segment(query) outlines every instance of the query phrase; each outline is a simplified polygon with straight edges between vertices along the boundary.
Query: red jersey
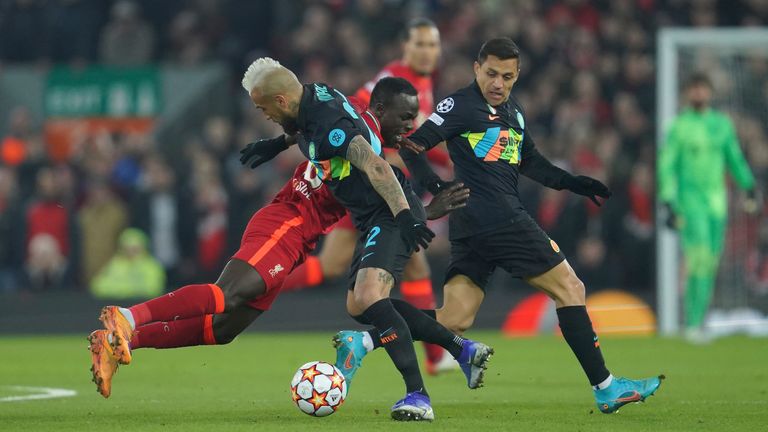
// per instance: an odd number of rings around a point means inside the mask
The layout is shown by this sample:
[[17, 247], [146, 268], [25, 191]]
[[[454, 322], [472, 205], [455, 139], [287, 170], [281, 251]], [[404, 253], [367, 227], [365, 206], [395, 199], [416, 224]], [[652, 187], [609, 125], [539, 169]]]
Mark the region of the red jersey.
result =
[[320, 235], [330, 230], [337, 221], [346, 214], [346, 210], [333, 196], [329, 188], [318, 178], [316, 169], [308, 160], [298, 165], [292, 177], [273, 199], [271, 203], [287, 203], [295, 205], [303, 218], [302, 228], [308, 241], [315, 242]]
[[414, 86], [418, 93], [419, 107], [419, 113], [416, 122], [416, 126], [420, 126], [429, 116], [433, 111], [433, 83], [431, 75], [422, 75], [417, 73], [398, 59], [386, 65], [372, 80], [368, 82], [355, 93], [355, 96], [361, 100], [368, 106], [370, 102], [371, 93], [379, 80], [386, 77], [397, 77], [404, 78]]
[[[415, 122], [416, 129], [432, 114], [434, 109], [433, 100], [433, 83], [431, 75], [422, 75], [417, 73], [399, 60], [395, 60], [387, 65], [375, 76], [373, 80], [369, 81], [355, 93], [355, 97], [363, 101], [367, 110], [370, 101], [371, 94], [377, 82], [383, 78], [388, 77], [398, 77], [403, 78], [412, 84], [417, 91], [419, 104], [419, 112]], [[444, 167], [449, 166], [450, 162], [447, 152], [441, 149], [431, 149], [427, 154], [428, 159], [434, 163]], [[407, 170], [403, 169], [407, 176], [411, 177]]]

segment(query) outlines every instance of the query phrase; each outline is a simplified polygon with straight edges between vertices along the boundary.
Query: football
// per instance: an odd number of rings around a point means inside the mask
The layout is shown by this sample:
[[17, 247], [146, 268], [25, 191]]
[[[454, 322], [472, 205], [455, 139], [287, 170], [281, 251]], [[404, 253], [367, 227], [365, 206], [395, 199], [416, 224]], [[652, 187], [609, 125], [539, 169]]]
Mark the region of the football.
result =
[[341, 406], [345, 399], [347, 392], [347, 385], [341, 371], [331, 364], [320, 361], [312, 361], [301, 366], [294, 375], [291, 384], [291, 390], [292, 400], [303, 413], [313, 416], [322, 417], [332, 414]]

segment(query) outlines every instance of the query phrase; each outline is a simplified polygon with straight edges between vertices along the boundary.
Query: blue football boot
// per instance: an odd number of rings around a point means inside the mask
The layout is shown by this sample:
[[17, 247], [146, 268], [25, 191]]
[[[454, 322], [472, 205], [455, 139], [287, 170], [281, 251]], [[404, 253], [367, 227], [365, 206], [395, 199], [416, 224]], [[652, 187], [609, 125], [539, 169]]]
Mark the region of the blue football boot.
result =
[[608, 414], [616, 412], [623, 406], [630, 403], [642, 402], [656, 392], [665, 376], [664, 375], [638, 380], [634, 380], [618, 377], [614, 377], [611, 383], [607, 388], [600, 390], [594, 390], [594, 394], [598, 408], [602, 412]]
[[333, 344], [336, 349], [336, 359], [335, 366], [344, 374], [348, 392], [351, 385], [351, 382], [357, 370], [361, 365], [363, 357], [368, 354], [363, 342], [363, 331], [339, 331], [333, 338]]
[[487, 364], [494, 352], [494, 349], [482, 343], [467, 339], [464, 340], [461, 354], [456, 359], [465, 375], [467, 379], [468, 387], [471, 389], [482, 387], [485, 370], [487, 369]]
[[429, 397], [420, 391], [415, 391], [408, 394], [394, 405], [391, 410], [391, 417], [397, 421], [434, 421], [434, 414]]

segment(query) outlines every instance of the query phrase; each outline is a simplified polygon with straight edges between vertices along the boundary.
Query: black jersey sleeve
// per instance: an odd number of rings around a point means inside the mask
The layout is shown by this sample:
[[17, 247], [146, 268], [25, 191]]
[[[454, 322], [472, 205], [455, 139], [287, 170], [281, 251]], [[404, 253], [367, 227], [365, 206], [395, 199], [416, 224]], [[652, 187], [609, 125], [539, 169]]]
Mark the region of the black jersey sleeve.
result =
[[428, 150], [432, 148], [441, 142], [449, 140], [467, 130], [466, 121], [467, 116], [466, 113], [470, 110], [468, 98], [464, 97], [460, 94], [455, 94], [444, 99], [436, 105], [436, 109], [420, 127], [409, 137], [412, 141]]
[[535, 143], [529, 131], [526, 131], [523, 140], [523, 153], [520, 168], [520, 173], [545, 186], [561, 191], [564, 187], [562, 183], [564, 178], [570, 175], [567, 171], [553, 165], [552, 163], [539, 153], [535, 146]]
[[315, 144], [315, 155], [310, 157], [316, 160], [328, 160], [334, 157], [340, 157], [346, 159], [347, 150], [352, 139], [358, 135], [364, 135], [360, 130], [350, 119], [342, 117], [328, 127], [321, 128], [313, 135], [312, 140]]
[[[442, 141], [447, 141], [467, 130], [466, 121], [467, 113], [470, 109], [467, 98], [460, 94], [454, 94], [444, 99], [436, 105], [436, 109], [428, 118], [408, 139], [428, 150], [434, 147]], [[422, 187], [434, 194], [438, 192], [443, 181], [432, 169], [424, 153], [416, 154], [407, 149], [400, 149], [400, 155], [414, 178]]]
[[405, 164], [415, 180], [422, 188], [428, 190], [434, 195], [439, 191], [440, 185], [443, 181], [432, 169], [426, 157], [426, 152], [416, 153], [406, 148], [400, 148], [399, 153]]

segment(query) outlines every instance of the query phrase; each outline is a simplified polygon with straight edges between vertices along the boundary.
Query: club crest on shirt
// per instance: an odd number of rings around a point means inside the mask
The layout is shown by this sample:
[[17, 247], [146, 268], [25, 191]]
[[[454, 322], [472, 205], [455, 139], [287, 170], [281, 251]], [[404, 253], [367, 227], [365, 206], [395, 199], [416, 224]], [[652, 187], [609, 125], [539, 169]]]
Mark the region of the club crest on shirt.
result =
[[452, 97], [448, 97], [440, 102], [437, 106], [436, 109], [439, 113], [446, 113], [450, 111], [451, 111], [454, 106], [454, 101]]
[[346, 136], [345, 132], [341, 129], [336, 128], [329, 132], [328, 138], [330, 143], [335, 147], [339, 147], [344, 143]]
[[521, 129], [524, 129], [525, 127], [525, 122], [523, 116], [520, 112], [516, 110], [516, 118]]
[[276, 266], [269, 270], [269, 274], [274, 278], [276, 277], [278, 273], [286, 269], [280, 264], [277, 264]]
[[308, 147], [308, 151], [310, 159], [314, 159], [316, 155], [316, 147], [314, 142], [310, 142]]

